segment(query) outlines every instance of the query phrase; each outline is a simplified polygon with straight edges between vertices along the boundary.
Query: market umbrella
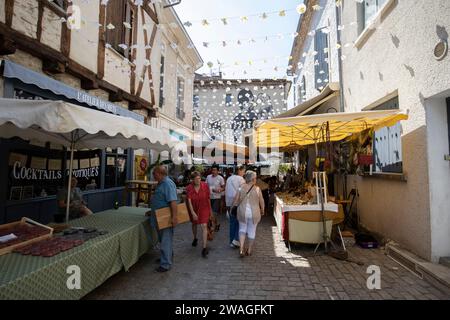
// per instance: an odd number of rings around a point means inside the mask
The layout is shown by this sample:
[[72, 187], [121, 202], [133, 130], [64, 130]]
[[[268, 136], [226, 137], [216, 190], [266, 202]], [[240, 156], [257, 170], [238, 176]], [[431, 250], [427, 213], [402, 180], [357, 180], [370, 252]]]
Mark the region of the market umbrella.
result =
[[316, 144], [323, 138], [323, 127], [327, 126], [327, 141], [340, 141], [353, 135], [372, 128], [376, 130], [381, 128], [395, 125], [399, 121], [408, 119], [408, 115], [402, 111], [396, 110], [384, 110], [380, 111], [368, 111], [353, 113], [343, 113], [323, 114], [266, 120], [255, 122], [256, 137], [256, 144], [258, 147], [275, 148], [292, 148], [294, 145], [299, 147]]
[[[34, 100], [0, 99], [0, 137], [5, 138], [18, 137], [31, 141], [49, 142], [70, 148], [70, 154], [69, 177], [72, 177], [74, 150], [105, 148], [110, 147], [115, 148], [152, 149], [158, 151], [168, 151], [177, 144], [160, 130], [149, 126], [136, 120], [115, 115], [60, 101]], [[71, 184], [68, 178], [68, 190], [67, 203], [68, 205], [70, 201]], [[69, 211], [69, 206], [67, 205], [66, 212], [66, 221], [68, 221]]]
[[[398, 110], [383, 110], [379, 111], [368, 111], [353, 113], [345, 113], [323, 114], [314, 115], [272, 119], [259, 121], [255, 122], [255, 131], [256, 145], [261, 148], [278, 148], [281, 150], [291, 151], [300, 149], [302, 146], [315, 145], [316, 155], [318, 154], [318, 143], [325, 142], [340, 141], [369, 129], [375, 129], [375, 130], [394, 125], [399, 121], [408, 119], [408, 115], [402, 111]], [[321, 177], [323, 173], [317, 173], [317, 177], [319, 192], [319, 201], [321, 205], [325, 250], [327, 250], [328, 237], [326, 234], [326, 228], [324, 216], [324, 186]]]

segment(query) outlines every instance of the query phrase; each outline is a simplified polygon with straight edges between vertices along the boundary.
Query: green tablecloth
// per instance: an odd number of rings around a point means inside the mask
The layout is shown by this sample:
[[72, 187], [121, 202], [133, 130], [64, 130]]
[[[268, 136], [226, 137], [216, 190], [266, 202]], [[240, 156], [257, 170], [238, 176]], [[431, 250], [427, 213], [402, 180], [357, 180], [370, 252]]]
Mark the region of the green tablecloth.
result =
[[[126, 207], [122, 207], [117, 210], [108, 210], [83, 218], [71, 221], [69, 225], [80, 227], [94, 227], [100, 230], [108, 230], [107, 234], [87, 241], [82, 245], [49, 258], [19, 255], [15, 253], [0, 256], [0, 299], [79, 299], [97, 287], [110, 277], [124, 268], [126, 272], [139, 258], [157, 243], [157, 235], [155, 230], [150, 227], [149, 219], [143, 215], [149, 209]], [[81, 289], [68, 289], [66, 283], [71, 274], [67, 273], [67, 268], [72, 265], [79, 266], [81, 271]]]

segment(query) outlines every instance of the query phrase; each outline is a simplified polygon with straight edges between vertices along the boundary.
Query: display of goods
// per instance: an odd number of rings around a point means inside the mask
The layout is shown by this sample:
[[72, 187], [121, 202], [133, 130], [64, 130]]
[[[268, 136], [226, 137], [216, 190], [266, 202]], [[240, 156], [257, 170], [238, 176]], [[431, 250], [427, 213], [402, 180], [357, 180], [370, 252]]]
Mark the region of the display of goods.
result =
[[14, 238], [6, 242], [0, 243], [0, 255], [6, 254], [11, 252], [16, 249], [51, 237], [53, 233], [53, 229], [47, 226], [42, 225], [28, 218], [23, 218], [19, 221], [3, 225], [0, 225], [0, 237], [2, 237], [10, 235], [14, 235]]
[[24, 255], [30, 255], [37, 256], [50, 257], [54, 256], [60, 253], [71, 249], [84, 243], [84, 240], [78, 240], [66, 239], [60, 236], [52, 238], [18, 248], [17, 248], [12, 252], [17, 253]]
[[282, 200], [285, 205], [302, 205], [308, 203], [308, 198], [307, 200], [306, 196], [297, 196], [291, 193], [277, 193], [277, 196]]

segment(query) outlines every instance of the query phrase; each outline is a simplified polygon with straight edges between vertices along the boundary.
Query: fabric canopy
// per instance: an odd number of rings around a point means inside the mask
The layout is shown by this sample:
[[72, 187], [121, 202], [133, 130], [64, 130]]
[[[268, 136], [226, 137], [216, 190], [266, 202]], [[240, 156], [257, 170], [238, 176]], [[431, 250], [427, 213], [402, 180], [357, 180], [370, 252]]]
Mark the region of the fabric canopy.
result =
[[35, 100], [0, 99], [0, 137], [4, 138], [19, 137], [32, 141], [49, 142], [62, 145], [69, 148], [74, 141], [77, 149], [94, 149], [110, 147], [117, 148], [152, 149], [158, 151], [168, 151], [177, 143], [172, 141], [168, 135], [157, 129], [133, 119], [95, 110], [61, 101]]
[[372, 128], [376, 130], [384, 127], [393, 126], [399, 121], [408, 119], [408, 115], [402, 111], [396, 110], [384, 110], [382, 111], [367, 111], [355, 113], [337, 113], [274, 119], [255, 122], [255, 134], [256, 144], [258, 147], [275, 148], [287, 148], [296, 146], [299, 147], [313, 144], [325, 141], [324, 132], [327, 124], [329, 128], [329, 141], [340, 141], [352, 135]]

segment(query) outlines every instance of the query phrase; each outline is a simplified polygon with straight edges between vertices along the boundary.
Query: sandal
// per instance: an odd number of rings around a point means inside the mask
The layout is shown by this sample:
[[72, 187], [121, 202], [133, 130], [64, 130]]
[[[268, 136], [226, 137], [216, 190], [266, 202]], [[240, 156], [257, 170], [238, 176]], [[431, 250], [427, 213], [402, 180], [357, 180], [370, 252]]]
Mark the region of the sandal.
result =
[[252, 252], [249, 252], [248, 248], [245, 253], [246, 256], [251, 256], [252, 254]]
[[244, 252], [240, 251], [240, 258], [246, 257], [245, 256]]

